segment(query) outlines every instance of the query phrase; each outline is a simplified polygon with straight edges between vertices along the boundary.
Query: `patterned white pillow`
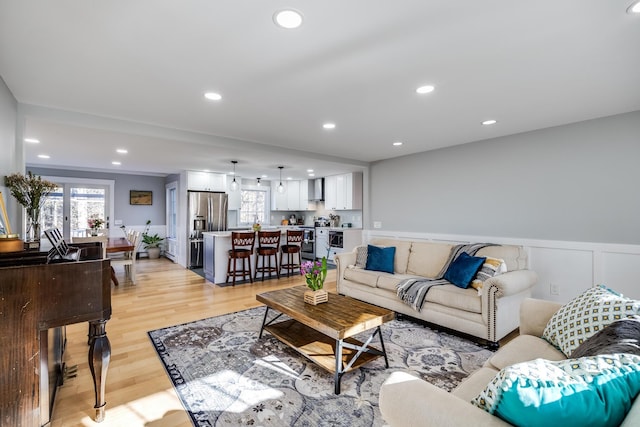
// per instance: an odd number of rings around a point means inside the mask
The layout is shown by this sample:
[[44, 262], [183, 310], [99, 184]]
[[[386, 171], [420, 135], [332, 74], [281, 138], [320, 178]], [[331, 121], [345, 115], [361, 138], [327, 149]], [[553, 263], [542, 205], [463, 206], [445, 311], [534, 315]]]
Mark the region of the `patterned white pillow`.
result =
[[640, 313], [640, 301], [629, 299], [601, 284], [587, 290], [561, 307], [551, 318], [544, 329], [542, 337], [550, 343], [558, 348], [568, 357], [583, 342], [614, 321]]
[[366, 266], [368, 254], [368, 250], [367, 246], [360, 246], [357, 248], [356, 267], [363, 268], [367, 267]]

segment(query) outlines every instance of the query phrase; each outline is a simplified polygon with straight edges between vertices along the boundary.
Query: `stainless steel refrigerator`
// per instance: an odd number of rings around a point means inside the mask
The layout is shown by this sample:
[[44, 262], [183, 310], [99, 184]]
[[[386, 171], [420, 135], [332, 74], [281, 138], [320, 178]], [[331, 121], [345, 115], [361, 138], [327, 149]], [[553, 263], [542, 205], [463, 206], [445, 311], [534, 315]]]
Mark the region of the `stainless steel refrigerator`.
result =
[[228, 198], [227, 193], [217, 192], [195, 191], [188, 191], [188, 222], [190, 229], [188, 242], [188, 256], [189, 268], [199, 268], [203, 266], [203, 252], [204, 246], [202, 233], [209, 231], [223, 231], [227, 230], [227, 220]]

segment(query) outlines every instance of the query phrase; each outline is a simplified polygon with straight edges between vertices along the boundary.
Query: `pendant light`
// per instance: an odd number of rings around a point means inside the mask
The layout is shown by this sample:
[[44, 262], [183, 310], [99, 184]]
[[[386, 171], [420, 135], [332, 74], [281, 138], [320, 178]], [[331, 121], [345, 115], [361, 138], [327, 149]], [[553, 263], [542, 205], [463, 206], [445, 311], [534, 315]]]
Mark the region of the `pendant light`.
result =
[[278, 193], [282, 194], [285, 193], [286, 189], [282, 182], [282, 168], [283, 170], [284, 166], [278, 166], [278, 167], [280, 171], [280, 180], [279, 184], [277, 188]]
[[261, 178], [259, 177], [255, 179], [257, 180], [257, 186], [261, 186]]
[[240, 185], [239, 184], [236, 180], [236, 165], [238, 162], [234, 160], [230, 162], [233, 164], [233, 175], [234, 175], [232, 183], [230, 185], [230, 190], [232, 191], [236, 191], [238, 190]]

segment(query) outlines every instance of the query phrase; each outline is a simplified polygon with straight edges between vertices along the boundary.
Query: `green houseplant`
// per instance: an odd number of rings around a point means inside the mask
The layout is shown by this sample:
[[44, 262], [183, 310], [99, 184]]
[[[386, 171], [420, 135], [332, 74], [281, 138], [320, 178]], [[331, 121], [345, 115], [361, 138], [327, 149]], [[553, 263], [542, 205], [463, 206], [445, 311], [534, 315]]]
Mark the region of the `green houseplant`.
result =
[[165, 240], [156, 233], [152, 235], [148, 233], [151, 222], [152, 221], [148, 220], [144, 231], [142, 235], [142, 239], [143, 247], [146, 249], [150, 259], [155, 259], [159, 258], [162, 242]]

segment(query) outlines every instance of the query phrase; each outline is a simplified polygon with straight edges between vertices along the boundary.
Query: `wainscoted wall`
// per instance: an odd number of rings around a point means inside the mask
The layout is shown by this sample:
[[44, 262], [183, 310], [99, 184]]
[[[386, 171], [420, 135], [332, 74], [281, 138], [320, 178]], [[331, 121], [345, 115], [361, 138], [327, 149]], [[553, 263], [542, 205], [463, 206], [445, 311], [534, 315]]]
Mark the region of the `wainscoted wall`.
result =
[[[543, 240], [506, 238], [500, 237], [420, 233], [399, 231], [364, 230], [363, 241], [367, 242], [374, 237], [389, 237], [460, 243], [467, 242], [488, 242], [502, 244], [523, 245], [529, 254], [529, 268], [537, 273], [539, 277], [538, 282], [533, 291], [533, 297], [564, 303], [595, 284], [604, 283], [609, 287], [634, 299], [640, 299], [640, 245], [631, 245]], [[552, 294], [552, 288], [557, 289], [557, 295]]]

